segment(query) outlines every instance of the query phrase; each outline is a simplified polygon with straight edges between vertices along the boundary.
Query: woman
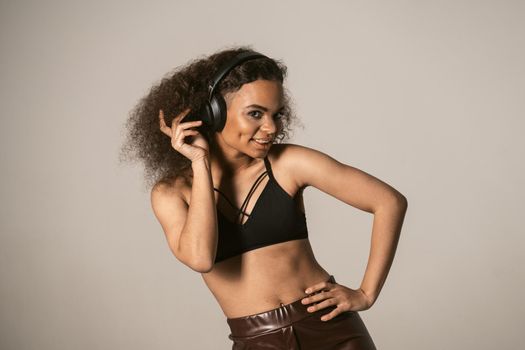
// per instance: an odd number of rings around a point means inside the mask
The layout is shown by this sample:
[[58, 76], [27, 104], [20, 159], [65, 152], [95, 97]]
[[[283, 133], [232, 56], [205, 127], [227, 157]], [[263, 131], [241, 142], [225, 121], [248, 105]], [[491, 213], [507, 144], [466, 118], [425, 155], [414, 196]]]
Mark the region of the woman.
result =
[[[377, 299], [393, 260], [407, 204], [405, 197], [388, 185], [362, 171], [339, 162], [323, 153], [307, 147], [283, 142], [295, 118], [288, 95], [283, 85], [287, 69], [281, 62], [253, 52], [252, 47], [244, 46], [223, 50], [190, 63], [164, 79], [137, 106], [129, 121], [130, 134], [128, 150], [135, 150], [145, 163], [152, 182], [151, 202], [154, 213], [162, 227], [171, 250], [176, 258], [201, 275], [227, 317], [234, 349], [376, 349], [373, 341], [358, 312], [370, 308]], [[339, 284], [316, 260], [309, 241], [302, 193], [307, 186], [312, 186], [354, 207], [374, 214], [370, 259], [360, 288], [354, 289]], [[238, 57], [247, 54], [252, 57], [242, 60]], [[153, 115], [158, 115], [156, 127], [153, 121]]]

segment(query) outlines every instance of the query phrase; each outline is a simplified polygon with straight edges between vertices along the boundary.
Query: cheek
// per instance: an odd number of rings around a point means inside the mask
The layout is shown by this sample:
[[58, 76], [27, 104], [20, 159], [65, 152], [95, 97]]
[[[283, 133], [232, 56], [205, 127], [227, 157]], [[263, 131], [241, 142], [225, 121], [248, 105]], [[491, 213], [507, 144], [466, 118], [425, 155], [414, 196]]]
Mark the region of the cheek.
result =
[[232, 118], [227, 120], [223, 129], [222, 134], [224, 139], [233, 143], [241, 141], [242, 142], [246, 142], [250, 141], [253, 135], [255, 128], [250, 122], [246, 120], [241, 120]]
[[248, 119], [242, 116], [243, 115], [239, 115], [227, 120], [226, 124], [231, 132], [239, 136], [248, 135], [246, 136], [250, 138], [256, 128], [256, 125]]

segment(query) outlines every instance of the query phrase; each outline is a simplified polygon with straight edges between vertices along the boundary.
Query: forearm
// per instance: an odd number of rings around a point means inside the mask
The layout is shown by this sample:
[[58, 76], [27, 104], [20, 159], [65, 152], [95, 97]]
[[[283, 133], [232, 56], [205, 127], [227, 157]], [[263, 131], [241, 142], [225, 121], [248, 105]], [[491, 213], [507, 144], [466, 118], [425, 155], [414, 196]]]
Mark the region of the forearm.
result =
[[373, 213], [374, 217], [371, 240], [371, 246], [369, 258], [364, 276], [360, 287], [363, 291], [370, 299], [373, 304], [376, 301], [385, 282], [394, 258], [404, 218], [407, 208], [407, 201], [402, 196], [402, 199], [394, 199]]
[[192, 162], [193, 179], [190, 204], [188, 210], [186, 221], [179, 240], [179, 248], [189, 260], [201, 270], [207, 270], [212, 267], [215, 256], [218, 239], [217, 228], [217, 222], [214, 193], [209, 161], [205, 158]]

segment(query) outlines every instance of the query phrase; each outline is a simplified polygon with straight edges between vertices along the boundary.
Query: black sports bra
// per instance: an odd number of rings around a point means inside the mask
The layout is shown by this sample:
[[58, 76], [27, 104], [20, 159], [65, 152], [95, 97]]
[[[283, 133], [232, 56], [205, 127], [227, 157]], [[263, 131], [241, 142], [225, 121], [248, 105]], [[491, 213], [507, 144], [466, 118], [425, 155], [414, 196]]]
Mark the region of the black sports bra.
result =
[[[277, 182], [274, 177], [269, 160], [266, 156], [264, 160], [266, 171], [259, 176], [250, 190], [240, 209], [235, 206], [222, 192], [215, 188], [237, 212], [237, 216], [241, 214], [248, 216], [247, 222], [241, 224], [243, 216], [239, 222], [233, 222], [223, 215], [218, 208], [217, 212], [219, 237], [215, 263], [257, 248], [288, 241], [307, 238], [308, 234], [305, 214], [298, 209], [294, 200]], [[256, 202], [250, 214], [244, 212], [249, 199], [265, 175], [269, 175], [269, 179]]]

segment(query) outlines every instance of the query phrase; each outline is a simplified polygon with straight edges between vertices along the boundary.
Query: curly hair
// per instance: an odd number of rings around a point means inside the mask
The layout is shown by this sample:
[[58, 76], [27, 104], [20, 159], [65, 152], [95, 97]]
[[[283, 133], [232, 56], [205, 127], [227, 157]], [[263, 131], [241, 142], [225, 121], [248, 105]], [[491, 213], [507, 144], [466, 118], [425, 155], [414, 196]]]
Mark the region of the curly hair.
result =
[[[245, 51], [255, 51], [250, 45], [230, 47], [220, 50], [206, 57], [196, 58], [181, 66], [177, 67], [169, 73], [145, 95], [131, 111], [128, 119], [125, 124], [126, 137], [119, 154], [120, 161], [141, 161], [144, 166], [145, 183], [148, 187], [160, 182], [169, 184], [179, 176], [186, 178], [192, 177], [191, 161], [177, 151], [173, 149], [170, 138], [160, 131], [159, 120], [159, 110], [163, 110], [166, 123], [170, 127], [173, 119], [187, 108], [194, 110], [199, 109], [208, 98], [208, 85], [223, 64], [238, 54]], [[216, 89], [222, 96], [240, 89], [242, 85], [260, 79], [276, 81], [283, 83], [287, 74], [287, 67], [279, 60], [263, 57], [244, 62], [233, 69], [221, 80]], [[282, 143], [288, 139], [292, 130], [291, 124], [297, 122], [297, 117], [292, 106], [293, 102], [285, 86], [283, 86], [285, 106], [281, 120], [281, 125], [276, 136], [276, 143]], [[203, 135], [210, 145], [210, 152], [214, 152], [215, 146], [213, 142], [212, 131], [204, 130]]]

